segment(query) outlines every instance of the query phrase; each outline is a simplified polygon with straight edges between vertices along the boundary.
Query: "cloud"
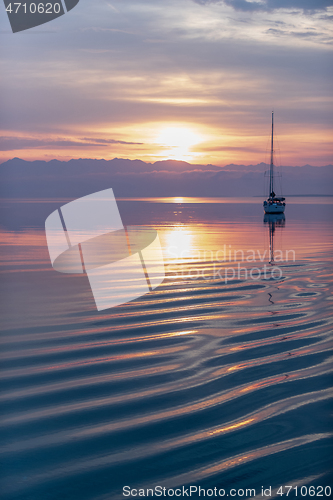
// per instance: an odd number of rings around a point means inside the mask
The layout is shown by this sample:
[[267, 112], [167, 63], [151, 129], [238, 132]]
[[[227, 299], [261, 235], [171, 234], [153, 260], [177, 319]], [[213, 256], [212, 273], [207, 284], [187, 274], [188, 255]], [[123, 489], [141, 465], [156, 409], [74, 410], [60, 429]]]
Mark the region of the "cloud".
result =
[[274, 10], [283, 8], [288, 9], [294, 9], [292, 8], [300, 9], [304, 11], [325, 10], [329, 7], [333, 5], [333, 0], [267, 0], [267, 10]]
[[269, 28], [265, 33], [276, 36], [280, 36], [289, 37], [291, 36], [302, 39], [313, 40], [319, 41], [323, 43], [331, 44], [333, 42], [329, 36], [324, 36], [326, 35], [321, 33], [310, 31], [291, 31], [274, 28]]
[[139, 142], [130, 142], [118, 140], [110, 139], [100, 139], [86, 138], [81, 139], [84, 141], [90, 141], [94, 143], [101, 144], [114, 144], [133, 145], [143, 145], [143, 143]]
[[215, 3], [223, 3], [234, 8], [236, 10], [247, 12], [261, 11], [268, 12], [280, 9], [299, 9], [305, 11], [312, 11], [327, 10], [328, 7], [333, 6], [333, 0], [263, 0], [260, 2], [245, 0], [194, 0], [194, 2], [201, 5], [205, 5]]
[[[160, 146], [158, 139], [161, 127], [179, 126], [193, 129], [203, 136], [204, 144], [213, 148], [206, 152], [201, 143], [191, 160], [222, 164], [233, 162], [260, 161], [261, 138], [269, 128], [270, 110], [276, 109], [277, 124], [284, 136], [283, 152], [292, 163], [311, 161], [315, 150], [318, 157], [317, 163], [326, 162], [329, 147], [322, 148], [322, 141], [326, 141], [332, 121], [330, 105], [332, 75], [327, 40], [330, 32], [328, 2], [309, 0], [195, 0], [112, 0], [118, 11], [109, 9], [106, 2], [82, 2], [81, 17], [66, 16], [53, 26], [61, 31], [61, 36], [45, 36], [41, 44], [38, 36], [11, 37], [3, 41], [10, 49], [2, 51], [2, 81], [0, 90], [2, 111], [2, 149], [9, 151], [18, 149], [22, 157], [32, 159], [45, 158], [53, 149], [57, 157], [125, 157], [148, 160], [166, 158], [169, 148]], [[307, 9], [322, 9], [310, 16], [305, 16], [302, 10], [294, 10], [298, 6]], [[0, 158], [8, 159], [10, 154], [2, 154]], [[279, 10], [283, 5], [294, 9]], [[240, 144], [244, 149], [232, 149]]]
[[114, 140], [112, 139], [100, 139], [84, 138], [80, 140], [76, 140], [58, 139], [59, 140], [18, 137], [2, 136], [0, 139], [0, 151], [11, 151], [29, 149], [53, 149], [80, 148], [91, 148], [98, 147], [96, 148], [104, 147], [110, 144], [139, 145], [143, 143], [138, 143]]
[[228, 151], [236, 152], [257, 153], [262, 153], [262, 149], [261, 151], [260, 148], [250, 147], [252, 146], [244, 147], [223, 146], [208, 146], [206, 147], [204, 146], [200, 148], [200, 151], [211, 152], [209, 151], [213, 151], [230, 152]]

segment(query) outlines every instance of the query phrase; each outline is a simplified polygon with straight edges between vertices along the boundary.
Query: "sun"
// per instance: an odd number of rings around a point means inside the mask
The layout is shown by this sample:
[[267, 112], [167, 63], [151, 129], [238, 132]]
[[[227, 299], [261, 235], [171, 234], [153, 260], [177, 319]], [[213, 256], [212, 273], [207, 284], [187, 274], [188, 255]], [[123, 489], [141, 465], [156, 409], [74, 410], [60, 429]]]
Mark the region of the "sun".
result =
[[196, 155], [190, 151], [190, 148], [196, 144], [202, 141], [202, 139], [199, 134], [188, 128], [184, 127], [179, 127], [175, 126], [173, 127], [168, 127], [162, 129], [157, 137], [157, 142], [166, 149], [167, 156], [174, 159], [181, 160], [188, 160], [193, 158]]

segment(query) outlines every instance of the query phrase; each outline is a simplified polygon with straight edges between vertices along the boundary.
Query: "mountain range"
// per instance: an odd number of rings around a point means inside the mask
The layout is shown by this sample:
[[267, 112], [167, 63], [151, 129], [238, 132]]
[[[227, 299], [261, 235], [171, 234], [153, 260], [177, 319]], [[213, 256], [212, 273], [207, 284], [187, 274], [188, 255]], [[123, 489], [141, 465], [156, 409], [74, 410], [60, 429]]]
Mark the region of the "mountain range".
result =
[[[74, 159], [67, 161], [52, 160], [48, 161], [26, 161], [17, 157], [0, 164], [0, 197], [5, 198], [75, 198], [112, 186], [117, 197], [202, 196], [208, 197], [231, 196], [267, 196], [267, 179], [264, 174], [270, 167], [263, 163], [256, 165], [237, 165], [233, 164], [224, 166], [191, 164], [183, 161], [168, 160], [148, 163], [142, 161], [115, 158], [111, 160], [83, 159]], [[287, 166], [277, 168], [276, 192], [285, 195], [331, 195], [333, 183], [333, 165], [318, 167], [306, 165], [301, 167]], [[282, 171], [282, 178], [278, 175]]]

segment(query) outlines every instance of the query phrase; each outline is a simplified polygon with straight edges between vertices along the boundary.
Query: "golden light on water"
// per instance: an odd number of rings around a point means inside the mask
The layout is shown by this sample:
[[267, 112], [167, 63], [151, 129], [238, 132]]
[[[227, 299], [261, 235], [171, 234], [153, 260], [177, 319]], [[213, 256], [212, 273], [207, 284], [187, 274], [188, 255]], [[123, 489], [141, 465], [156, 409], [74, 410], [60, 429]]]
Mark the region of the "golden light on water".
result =
[[167, 252], [167, 258], [176, 259], [182, 260], [191, 257], [191, 253], [193, 250], [193, 233], [190, 231], [183, 228], [176, 227], [165, 235], [166, 248]]

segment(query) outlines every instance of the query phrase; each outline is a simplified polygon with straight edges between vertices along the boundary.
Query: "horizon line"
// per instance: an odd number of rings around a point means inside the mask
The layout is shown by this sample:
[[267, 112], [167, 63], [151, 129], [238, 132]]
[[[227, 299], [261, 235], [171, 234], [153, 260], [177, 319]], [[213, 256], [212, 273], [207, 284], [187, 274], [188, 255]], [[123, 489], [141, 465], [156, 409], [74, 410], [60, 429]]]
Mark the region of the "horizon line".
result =
[[[149, 162], [136, 158], [137, 159], [123, 158], [115, 157], [111, 159], [99, 158], [81, 158], [71, 158], [67, 160], [60, 160], [56, 158], [53, 158], [49, 160], [42, 159], [28, 160], [18, 157], [13, 157], [0, 163], [1, 166], [6, 163], [11, 161], [18, 160], [29, 163], [40, 162], [49, 163], [53, 161], [57, 161], [63, 163], [68, 163], [71, 161], [88, 161], [86, 160], [95, 161], [101, 161], [110, 162], [116, 160], [122, 160], [132, 162], [139, 161], [148, 165], [154, 165], [157, 163], [164, 163], [168, 162], [186, 164], [193, 166], [212, 166], [217, 167], [222, 169], [229, 166], [242, 166], [246, 167], [264, 165], [270, 166], [268, 163], [262, 162], [255, 164], [251, 163], [247, 164], [241, 163], [232, 163], [226, 164], [222, 166], [211, 163], [204, 164], [196, 163], [191, 163], [187, 161], [183, 160], [172, 159], [158, 160], [153, 162]], [[314, 168], [333, 167], [333, 163], [318, 166], [312, 165], [307, 163], [303, 165], [274, 165], [278, 168], [285, 167], [299, 168], [303, 168], [307, 166]]]

